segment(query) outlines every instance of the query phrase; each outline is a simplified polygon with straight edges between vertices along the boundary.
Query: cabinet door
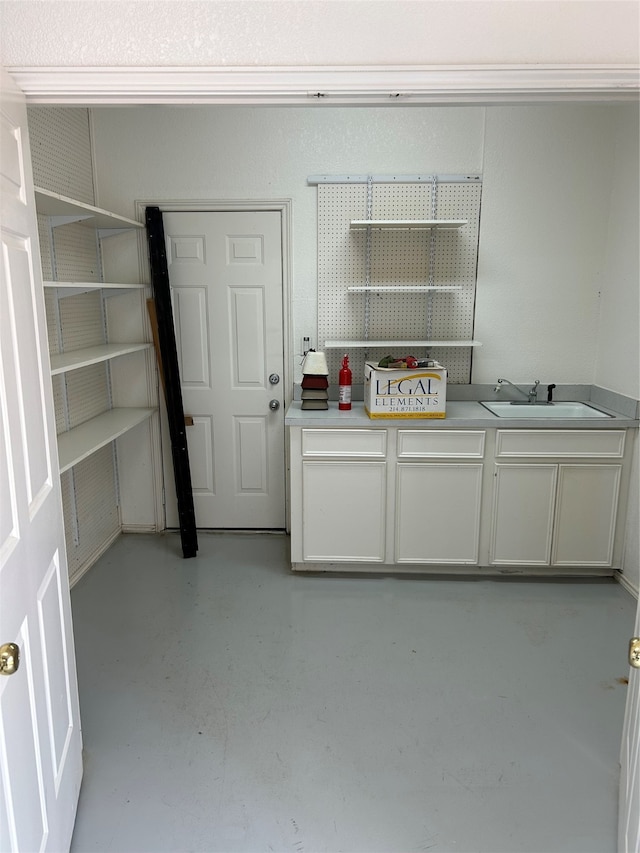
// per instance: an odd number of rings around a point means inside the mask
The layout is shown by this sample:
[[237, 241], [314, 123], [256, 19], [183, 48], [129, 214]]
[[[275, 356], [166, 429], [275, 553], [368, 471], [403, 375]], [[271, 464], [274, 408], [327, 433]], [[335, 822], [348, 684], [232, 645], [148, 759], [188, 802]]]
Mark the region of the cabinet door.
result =
[[369, 562], [385, 562], [386, 472], [385, 462], [353, 461], [304, 461], [302, 467], [302, 537], [303, 559], [307, 561]]
[[527, 565], [549, 565], [550, 561], [557, 471], [557, 465], [496, 465], [491, 552], [492, 564]]
[[555, 536], [552, 561], [554, 565], [611, 566], [621, 469], [621, 465], [560, 465], [558, 487]]
[[399, 563], [437, 563], [478, 564], [478, 551], [482, 473], [482, 464], [402, 464], [397, 465], [395, 561]]

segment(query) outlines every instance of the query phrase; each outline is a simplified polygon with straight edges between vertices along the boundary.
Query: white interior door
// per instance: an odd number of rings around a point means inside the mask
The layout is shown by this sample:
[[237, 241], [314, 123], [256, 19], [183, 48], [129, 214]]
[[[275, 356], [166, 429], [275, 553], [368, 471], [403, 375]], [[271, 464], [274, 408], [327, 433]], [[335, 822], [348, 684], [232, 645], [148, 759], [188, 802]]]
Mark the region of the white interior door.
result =
[[[621, 749], [621, 771], [619, 805], [618, 850], [622, 853], [638, 853], [640, 849], [640, 669], [630, 668], [629, 682]], [[635, 628], [635, 637], [640, 637], [640, 599], [637, 608]]]
[[14, 674], [0, 676], [0, 851], [64, 851], [70, 844], [82, 774], [81, 739], [69, 592], [51, 384], [49, 370], [44, 306], [24, 99], [3, 70], [0, 109], [1, 133], [0, 188], [1, 200], [0, 373], [0, 644], [15, 643], [20, 651], [20, 663]]
[[[187, 430], [196, 519], [199, 528], [285, 528], [285, 501], [282, 264], [281, 215], [278, 211], [230, 212], [172, 212], [163, 214], [181, 380], [185, 412], [194, 418]], [[167, 526], [178, 526], [175, 500], [167, 500]], [[173, 476], [165, 457], [165, 480], [173, 484]]]

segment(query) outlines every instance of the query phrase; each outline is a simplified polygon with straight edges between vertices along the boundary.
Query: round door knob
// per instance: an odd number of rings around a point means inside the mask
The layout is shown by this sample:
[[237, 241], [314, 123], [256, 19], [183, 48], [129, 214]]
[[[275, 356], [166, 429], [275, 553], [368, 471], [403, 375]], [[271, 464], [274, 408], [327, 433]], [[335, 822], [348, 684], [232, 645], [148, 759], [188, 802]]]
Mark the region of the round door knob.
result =
[[273, 411], [277, 411], [280, 407], [280, 403], [277, 399], [272, 399], [269, 403], [269, 408]]
[[0, 674], [8, 676], [13, 674], [18, 670], [20, 659], [20, 651], [18, 645], [14, 643], [7, 643], [0, 646]]
[[275, 385], [279, 383], [280, 379], [279, 375], [275, 373], [271, 373], [273, 374], [270, 374], [269, 379], [270, 384]]

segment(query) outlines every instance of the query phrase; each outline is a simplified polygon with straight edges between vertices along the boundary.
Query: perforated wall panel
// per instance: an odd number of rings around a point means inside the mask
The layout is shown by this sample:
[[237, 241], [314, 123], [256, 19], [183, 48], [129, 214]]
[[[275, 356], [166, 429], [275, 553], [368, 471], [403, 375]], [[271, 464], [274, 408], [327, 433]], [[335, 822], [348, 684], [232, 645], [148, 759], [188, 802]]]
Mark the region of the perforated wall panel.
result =
[[53, 229], [53, 262], [56, 280], [67, 281], [99, 282], [101, 278], [101, 273], [96, 236], [94, 229], [78, 224], [69, 224], [64, 226]]
[[[372, 183], [370, 217], [368, 217], [367, 184], [318, 184], [318, 342], [321, 349], [325, 340], [426, 340], [470, 340], [473, 336], [477, 249], [481, 194], [481, 182], [438, 181], [434, 206], [432, 183]], [[366, 279], [367, 231], [350, 231], [351, 219], [465, 219], [469, 223], [456, 231], [437, 231], [433, 252], [430, 247], [431, 231], [372, 231], [370, 239], [370, 286], [444, 285], [459, 287], [455, 291], [419, 293], [376, 293], [348, 292], [349, 285], [365, 286]], [[471, 348], [431, 348], [412, 352], [418, 356], [429, 354], [447, 367], [450, 383], [469, 383], [471, 375]], [[378, 359], [389, 352], [401, 356], [409, 353], [384, 347], [366, 350], [355, 348], [348, 350], [355, 382], [363, 382], [364, 359]], [[342, 351], [326, 350], [331, 382], [336, 382]], [[434, 261], [430, 270], [430, 256]]]
[[28, 112], [28, 121], [34, 179], [35, 186], [90, 204], [95, 204], [88, 110], [84, 108], [66, 107], [29, 107]]
[[[116, 534], [120, 527], [120, 522], [113, 465], [113, 451], [111, 446], [107, 446], [77, 465], [73, 470], [62, 475], [63, 495], [63, 506], [70, 577], [72, 581], [77, 574], [100, 553], [106, 543]], [[100, 488], [96, 488], [96, 483], [100, 483]], [[76, 519], [74, 525], [74, 516], [77, 512]], [[73, 490], [75, 485], [75, 501]]]
[[[120, 528], [113, 447], [109, 445], [63, 474], [61, 478], [66, 540], [70, 577], [80, 576]], [[94, 204], [94, 195], [88, 111], [83, 108], [29, 108], [29, 121], [35, 185], [89, 204]], [[39, 216], [38, 220], [43, 273], [44, 280], [100, 282], [102, 275], [98, 241], [94, 230], [78, 223], [52, 227], [48, 217]], [[67, 352], [105, 342], [105, 325], [102, 298], [99, 291], [58, 299], [55, 291], [47, 289], [45, 296], [50, 353]], [[52, 377], [57, 432], [61, 433], [106, 411], [111, 405], [108, 365], [101, 363]]]
[[52, 280], [54, 276], [52, 252], [49, 229], [49, 218], [39, 214], [37, 218], [42, 274], [43, 280]]

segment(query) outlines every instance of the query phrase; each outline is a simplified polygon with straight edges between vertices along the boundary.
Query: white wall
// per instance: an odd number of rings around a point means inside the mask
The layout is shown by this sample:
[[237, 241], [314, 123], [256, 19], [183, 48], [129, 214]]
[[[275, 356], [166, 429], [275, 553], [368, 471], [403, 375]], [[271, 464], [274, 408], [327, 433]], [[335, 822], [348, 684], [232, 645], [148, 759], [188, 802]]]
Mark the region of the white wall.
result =
[[3, 0], [0, 7], [5, 65], [126, 65], [139, 66], [320, 65], [574, 63], [638, 63], [638, 6], [635, 0], [446, 0], [338, 0], [243, 0], [239, 2], [205, 2], [198, 0], [172, 0], [163, 2], [36, 0]]
[[[618, 120], [632, 127], [634, 106], [560, 105], [551, 106], [354, 108], [170, 107], [103, 108], [93, 110], [99, 205], [133, 216], [134, 200], [293, 198], [293, 343], [316, 330], [316, 191], [305, 183], [309, 174], [357, 172], [484, 172], [475, 336], [485, 344], [474, 353], [473, 382], [494, 382], [499, 374], [522, 382], [591, 383], [595, 381], [599, 314], [610, 203], [617, 205], [611, 189]], [[633, 278], [618, 292], [618, 277], [607, 277], [616, 298], [616, 312], [632, 312]], [[629, 322], [617, 337], [619, 351], [637, 346], [637, 332]]]
[[[631, 106], [621, 111], [612, 110], [615, 133], [615, 147], [611, 182], [610, 211], [606, 236], [600, 302], [599, 332], [595, 371], [595, 384], [640, 399], [640, 221], [640, 206], [638, 200], [638, 189], [640, 185], [639, 108]], [[640, 444], [637, 437], [633, 456], [623, 569], [625, 576], [636, 591], [640, 588]]]
[[599, 334], [595, 374], [595, 383], [601, 386], [640, 399], [640, 351], [629, 344], [639, 341], [640, 333], [640, 209], [637, 192], [640, 185], [639, 110], [637, 105], [631, 105], [623, 110], [611, 109], [612, 123], [615, 132], [609, 214], [604, 253], [603, 273], [600, 284], [601, 297], [600, 302]]
[[599, 304], [598, 293], [602, 281], [604, 245], [611, 193], [610, 187], [614, 150], [611, 107], [556, 106], [497, 108], [487, 110], [475, 336], [485, 344], [474, 357], [474, 382], [493, 382], [501, 375], [521, 382], [592, 383], [594, 379]]
[[484, 112], [482, 108], [324, 109], [315, 108], [201, 107], [192, 108], [144, 107], [129, 109], [94, 109], [94, 119], [99, 205], [132, 215], [134, 199], [293, 199], [293, 342], [298, 349], [304, 334], [316, 336], [317, 282], [316, 188], [307, 185], [308, 174], [356, 172], [414, 172], [436, 166], [439, 172], [480, 172], [482, 168]]

